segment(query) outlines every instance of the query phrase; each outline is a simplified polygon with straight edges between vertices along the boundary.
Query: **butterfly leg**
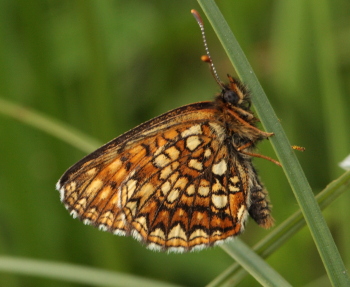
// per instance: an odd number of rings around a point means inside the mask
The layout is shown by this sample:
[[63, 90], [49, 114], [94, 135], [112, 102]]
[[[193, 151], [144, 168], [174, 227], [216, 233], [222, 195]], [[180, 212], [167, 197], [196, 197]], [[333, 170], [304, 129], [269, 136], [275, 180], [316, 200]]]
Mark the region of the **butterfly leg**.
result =
[[276, 160], [266, 156], [260, 154], [254, 153], [243, 151], [241, 150], [240, 152], [247, 155], [254, 157], [262, 158], [270, 161], [279, 166], [282, 166], [281, 163]]
[[257, 157], [265, 159], [270, 161], [274, 163], [279, 166], [281, 166], [281, 164], [277, 161], [271, 158], [260, 154], [248, 152], [243, 150], [253, 145], [253, 142], [249, 142], [245, 144], [241, 146], [236, 148], [237, 150], [238, 151], [242, 153], [253, 157]]

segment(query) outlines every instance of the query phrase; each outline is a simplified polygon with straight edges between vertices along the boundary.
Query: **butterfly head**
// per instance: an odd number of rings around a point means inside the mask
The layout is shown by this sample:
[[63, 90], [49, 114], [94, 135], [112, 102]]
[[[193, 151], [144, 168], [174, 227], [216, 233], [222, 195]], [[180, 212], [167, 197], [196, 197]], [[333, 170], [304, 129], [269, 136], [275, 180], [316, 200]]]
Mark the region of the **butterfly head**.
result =
[[225, 85], [221, 86], [223, 87], [220, 97], [221, 96], [223, 102], [243, 109], [245, 110], [249, 110], [251, 105], [251, 102], [250, 97], [246, 89], [241, 82], [240, 82], [229, 75], [228, 74], [229, 81], [229, 85]]

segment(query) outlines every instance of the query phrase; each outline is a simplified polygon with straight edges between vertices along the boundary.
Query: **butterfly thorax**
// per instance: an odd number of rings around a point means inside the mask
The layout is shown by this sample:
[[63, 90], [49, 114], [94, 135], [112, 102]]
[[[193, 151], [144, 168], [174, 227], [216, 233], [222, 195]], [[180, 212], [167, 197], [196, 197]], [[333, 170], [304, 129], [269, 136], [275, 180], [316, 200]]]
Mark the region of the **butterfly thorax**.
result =
[[254, 142], [267, 138], [267, 135], [256, 128], [256, 124], [259, 120], [256, 118], [251, 110], [251, 102], [249, 93], [243, 85], [237, 80], [228, 75], [230, 81], [228, 85], [223, 85], [223, 88], [221, 92], [215, 99], [216, 108], [218, 109], [218, 120], [221, 121], [226, 128], [227, 136], [232, 139], [235, 146], [238, 147], [249, 142]]

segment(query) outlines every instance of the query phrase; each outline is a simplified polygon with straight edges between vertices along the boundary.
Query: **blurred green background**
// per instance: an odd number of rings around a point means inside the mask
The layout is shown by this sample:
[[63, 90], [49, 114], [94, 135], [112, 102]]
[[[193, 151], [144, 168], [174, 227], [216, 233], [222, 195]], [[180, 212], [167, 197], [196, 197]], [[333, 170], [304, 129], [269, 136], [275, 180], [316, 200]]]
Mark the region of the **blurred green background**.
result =
[[[199, 29], [190, 12], [192, 8], [201, 11], [196, 1], [132, 0], [128, 1], [0, 0], [0, 97], [52, 117], [74, 127], [104, 143], [139, 124], [166, 111], [192, 102], [210, 100], [219, 89], [200, 57], [204, 52]], [[350, 0], [316, 1], [287, 0], [283, 1], [223, 0], [217, 2], [253, 67], [292, 143], [307, 148], [297, 155], [316, 194], [343, 172], [337, 165], [350, 151]], [[59, 200], [59, 194], [55, 189], [56, 182], [67, 168], [87, 154], [56, 138], [5, 115], [3, 110], [0, 114], [0, 254], [77, 264], [143, 276], [189, 286], [203, 286], [212, 280], [232, 263], [232, 259], [218, 247], [191, 254], [173, 254], [157, 253], [148, 250], [131, 238], [114, 236], [91, 227], [71, 218]], [[304, 228], [267, 261], [295, 287], [312, 282], [323, 276], [325, 272], [308, 230]], [[299, 208], [281, 168], [261, 159], [254, 159], [255, 163], [268, 190], [273, 204], [273, 214], [278, 224]], [[345, 194], [324, 212], [346, 265], [350, 266], [349, 194]], [[0, 272], [0, 286], [81, 286], [60, 281]], [[222, 79], [234, 71], [210, 26], [202, 14], [206, 24], [209, 46], [217, 69]], [[241, 239], [252, 245], [268, 233], [250, 221]], [[259, 145], [259, 153], [275, 157], [268, 141]], [[239, 286], [258, 286], [257, 282], [249, 277]], [[314, 286], [330, 286], [326, 279], [319, 282]]]

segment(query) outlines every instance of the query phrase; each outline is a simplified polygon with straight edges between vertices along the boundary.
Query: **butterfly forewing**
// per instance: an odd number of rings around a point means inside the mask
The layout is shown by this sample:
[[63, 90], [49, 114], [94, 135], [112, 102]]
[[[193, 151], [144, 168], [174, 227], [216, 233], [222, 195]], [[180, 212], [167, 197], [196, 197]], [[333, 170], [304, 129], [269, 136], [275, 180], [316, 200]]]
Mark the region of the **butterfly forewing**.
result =
[[[231, 107], [220, 102], [202, 102], [178, 108], [145, 123], [106, 144], [70, 168], [58, 182], [57, 188], [61, 193], [61, 199], [72, 215], [90, 224], [119, 235], [130, 235], [143, 242], [151, 249], [180, 252], [203, 248], [221, 242], [243, 231], [248, 212], [261, 225], [267, 227], [272, 221], [266, 193], [262, 188], [249, 158], [238, 151], [235, 145], [238, 139], [234, 137], [237, 133], [227, 121], [228, 116], [224, 110]], [[249, 123], [245, 130], [251, 129]], [[239, 129], [239, 123], [234, 127]], [[258, 134], [255, 127], [253, 132]]]

